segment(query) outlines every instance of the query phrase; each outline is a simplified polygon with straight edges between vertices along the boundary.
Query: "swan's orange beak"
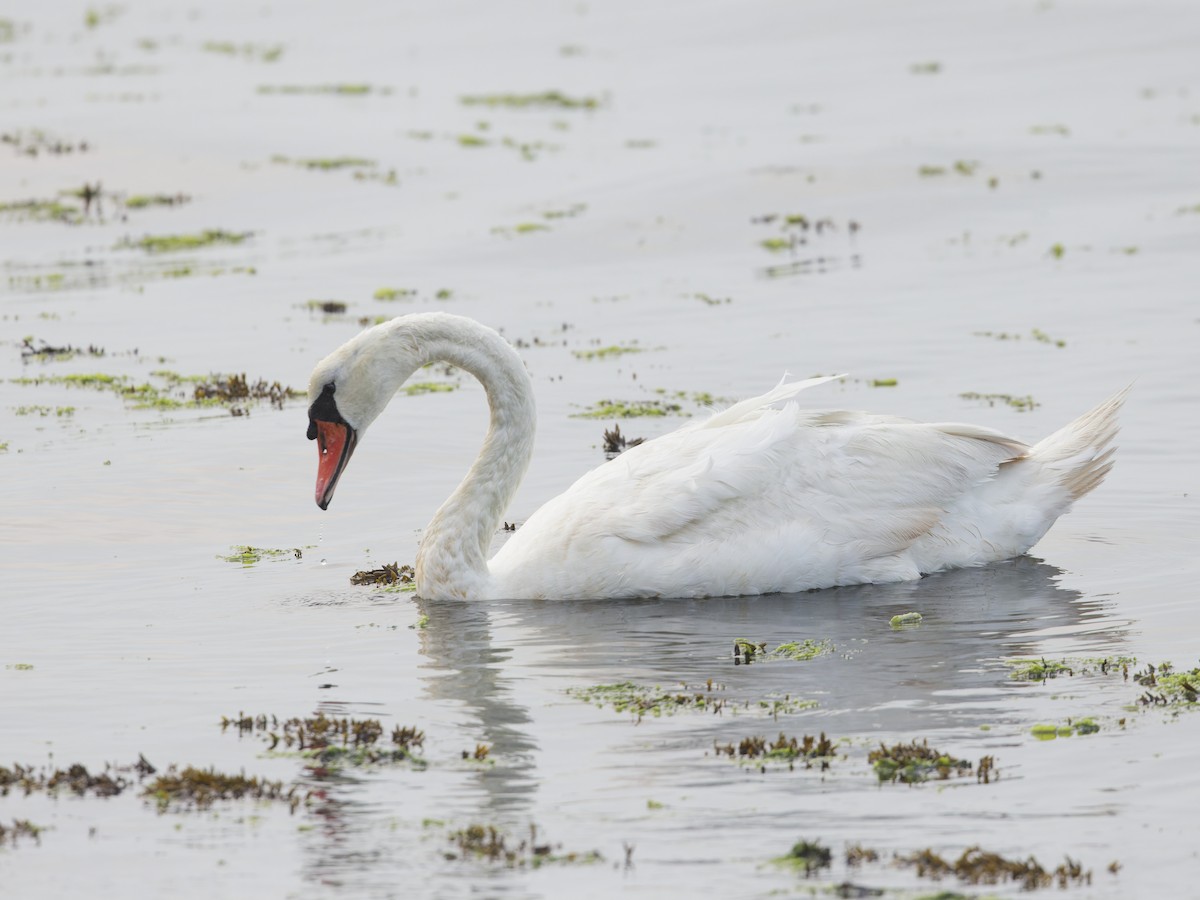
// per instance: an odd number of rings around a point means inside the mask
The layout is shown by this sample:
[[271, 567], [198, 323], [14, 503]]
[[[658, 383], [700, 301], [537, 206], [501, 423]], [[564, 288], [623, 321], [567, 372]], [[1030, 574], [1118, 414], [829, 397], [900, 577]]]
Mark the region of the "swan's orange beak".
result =
[[336, 485], [352, 454], [356, 444], [357, 434], [348, 424], [314, 420], [319, 456], [319, 461], [315, 495], [316, 504], [323, 510], [327, 508], [332, 498]]

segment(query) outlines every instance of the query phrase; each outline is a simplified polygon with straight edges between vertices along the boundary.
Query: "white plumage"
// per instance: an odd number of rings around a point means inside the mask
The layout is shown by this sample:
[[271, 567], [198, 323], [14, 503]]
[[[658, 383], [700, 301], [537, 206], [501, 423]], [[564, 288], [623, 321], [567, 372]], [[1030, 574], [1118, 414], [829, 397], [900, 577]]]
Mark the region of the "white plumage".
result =
[[363, 332], [318, 364], [310, 384], [310, 435], [322, 438], [317, 501], [325, 506], [356, 442], [410, 373], [430, 361], [447, 361], [476, 375], [488, 391], [492, 423], [478, 461], [426, 529], [417, 558], [417, 592], [426, 598], [554, 598], [742, 595], [919, 578], [923, 574], [1010, 558], [1027, 551], [1074, 501], [1097, 485], [1110, 468], [1116, 416], [1127, 390], [1034, 446], [986, 428], [960, 424], [933, 424], [855, 412], [800, 409], [796, 396], [830, 377], [788, 384], [635, 447], [587, 474], [535, 512], [488, 563], [485, 551], [528, 464], [535, 422], [531, 385], [518, 356], [496, 332], [464, 317], [436, 313], [404, 316]]

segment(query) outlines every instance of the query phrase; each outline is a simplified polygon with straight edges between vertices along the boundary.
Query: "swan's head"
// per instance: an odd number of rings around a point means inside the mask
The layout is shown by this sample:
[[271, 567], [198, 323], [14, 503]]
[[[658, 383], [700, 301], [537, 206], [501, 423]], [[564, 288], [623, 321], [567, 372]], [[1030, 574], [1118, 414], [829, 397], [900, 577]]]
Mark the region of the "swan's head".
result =
[[328, 507], [339, 479], [367, 428], [383, 410], [397, 389], [421, 364], [417, 342], [404, 326], [403, 319], [395, 319], [362, 332], [318, 363], [310, 378], [307, 438], [318, 442], [319, 460], [315, 499], [322, 510]]

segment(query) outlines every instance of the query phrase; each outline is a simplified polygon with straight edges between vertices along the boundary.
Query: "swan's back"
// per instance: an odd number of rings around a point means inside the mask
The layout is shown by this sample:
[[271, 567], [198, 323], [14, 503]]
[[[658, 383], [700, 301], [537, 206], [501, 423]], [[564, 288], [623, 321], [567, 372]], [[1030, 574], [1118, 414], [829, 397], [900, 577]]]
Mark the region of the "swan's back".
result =
[[805, 411], [789, 401], [781, 410], [773, 405], [820, 380], [784, 387], [634, 448], [588, 474], [535, 513], [490, 563], [496, 595], [528, 597], [706, 596], [791, 591], [853, 583], [899, 581], [948, 568], [977, 565], [1018, 555], [1034, 544], [1071, 502], [1103, 478], [1122, 394], [1035, 447], [989, 429], [957, 424], [936, 424], [844, 411]]

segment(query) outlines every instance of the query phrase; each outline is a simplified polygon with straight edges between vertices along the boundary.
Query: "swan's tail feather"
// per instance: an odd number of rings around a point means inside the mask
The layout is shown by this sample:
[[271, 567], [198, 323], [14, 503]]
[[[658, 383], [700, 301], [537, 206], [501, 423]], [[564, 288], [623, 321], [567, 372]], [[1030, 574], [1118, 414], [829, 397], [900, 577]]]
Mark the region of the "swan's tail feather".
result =
[[1099, 485], [1112, 467], [1115, 448], [1110, 445], [1119, 431], [1117, 416], [1132, 387], [1130, 385], [1093, 409], [1034, 445], [1027, 455], [1035, 459], [1057, 476], [1059, 482], [1067, 491], [1072, 501], [1078, 500]]

